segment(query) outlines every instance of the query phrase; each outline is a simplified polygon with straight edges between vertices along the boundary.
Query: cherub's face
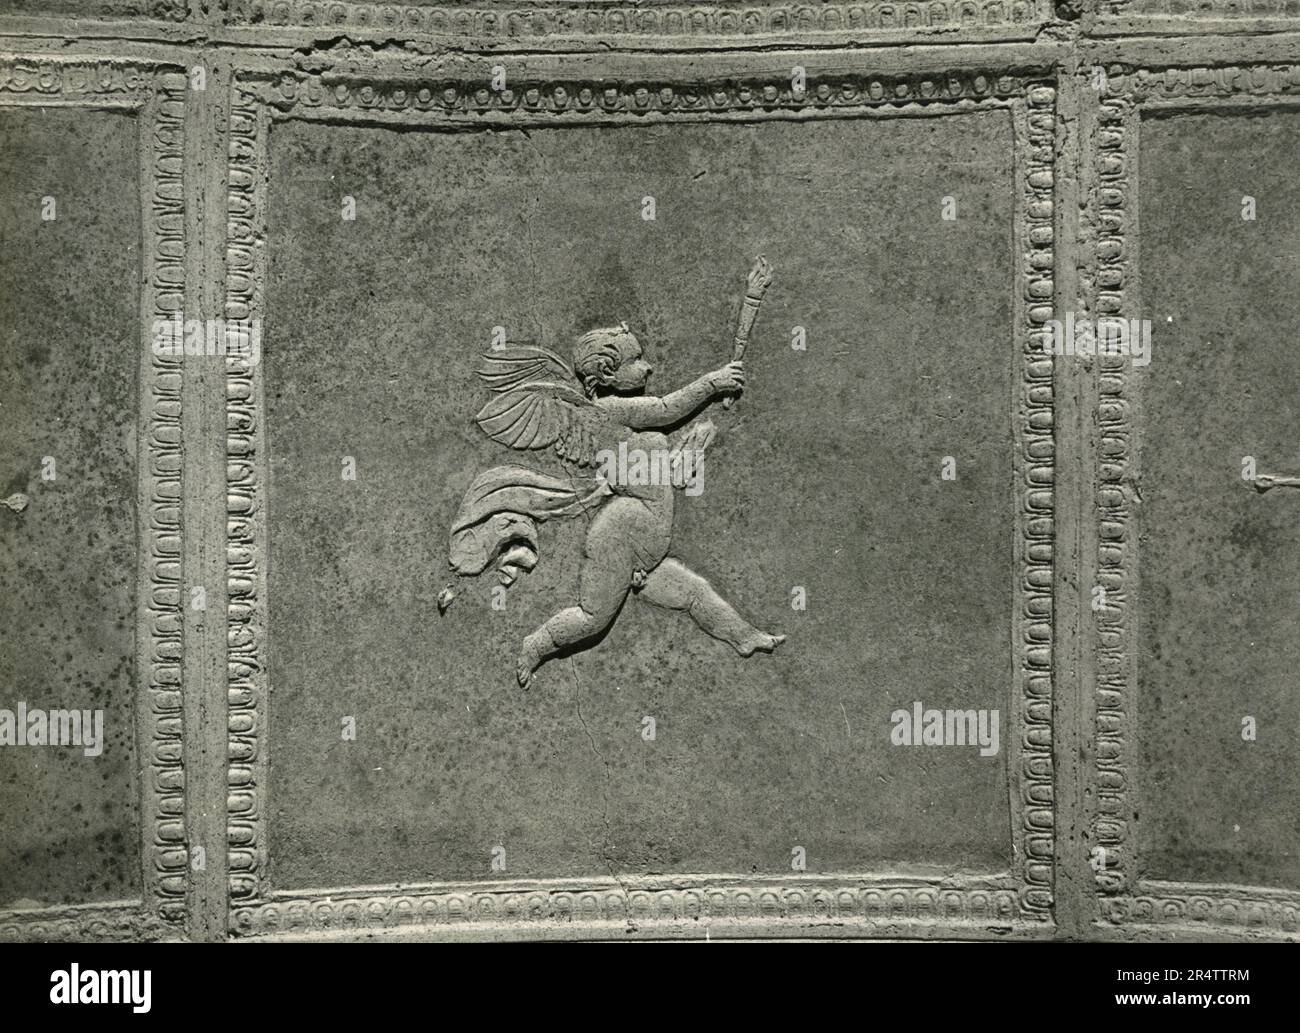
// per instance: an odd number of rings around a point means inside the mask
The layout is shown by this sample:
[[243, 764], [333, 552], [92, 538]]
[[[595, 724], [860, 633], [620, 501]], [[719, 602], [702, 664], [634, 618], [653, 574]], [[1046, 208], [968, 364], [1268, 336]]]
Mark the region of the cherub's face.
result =
[[644, 390], [653, 371], [653, 367], [644, 359], [640, 342], [630, 331], [619, 336], [617, 343], [620, 359], [618, 366], [609, 376], [608, 386], [618, 393], [628, 393]]

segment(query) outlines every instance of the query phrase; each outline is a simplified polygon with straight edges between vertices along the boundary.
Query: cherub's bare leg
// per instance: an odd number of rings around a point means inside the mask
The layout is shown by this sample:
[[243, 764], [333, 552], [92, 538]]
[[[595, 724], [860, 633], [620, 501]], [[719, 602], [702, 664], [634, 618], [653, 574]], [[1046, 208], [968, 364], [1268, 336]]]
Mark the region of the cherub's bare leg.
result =
[[760, 631], [739, 615], [733, 607], [714, 590], [707, 580], [672, 557], [667, 557], [650, 573], [638, 593], [641, 598], [663, 608], [686, 612], [702, 630], [711, 636], [728, 643], [743, 656], [751, 656], [756, 650], [771, 652], [785, 640], [785, 635], [771, 635]]
[[517, 678], [522, 688], [528, 688], [536, 671], [544, 662], [563, 650], [596, 637], [605, 631], [617, 615], [631, 586], [630, 558], [626, 563], [621, 557], [588, 558], [583, 559], [579, 605], [561, 610], [524, 639], [517, 662]]

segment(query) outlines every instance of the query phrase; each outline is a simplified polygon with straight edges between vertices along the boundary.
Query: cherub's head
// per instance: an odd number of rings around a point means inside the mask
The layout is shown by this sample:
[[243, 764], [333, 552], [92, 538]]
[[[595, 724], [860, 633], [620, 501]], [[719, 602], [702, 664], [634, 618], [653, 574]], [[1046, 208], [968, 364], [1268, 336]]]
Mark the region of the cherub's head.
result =
[[653, 368], [644, 358], [640, 342], [623, 322], [616, 327], [594, 329], [582, 335], [576, 342], [573, 355], [574, 369], [589, 397], [605, 393], [634, 393], [645, 389]]

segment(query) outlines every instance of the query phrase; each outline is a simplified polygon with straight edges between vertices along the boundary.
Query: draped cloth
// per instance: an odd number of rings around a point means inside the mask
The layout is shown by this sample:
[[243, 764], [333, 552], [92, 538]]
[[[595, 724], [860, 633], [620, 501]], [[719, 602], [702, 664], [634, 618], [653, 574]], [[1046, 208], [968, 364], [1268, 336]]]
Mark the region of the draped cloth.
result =
[[450, 532], [449, 565], [455, 574], [476, 577], [497, 560], [498, 569], [512, 579], [518, 569], [529, 570], [534, 566], [539, 551], [537, 525], [550, 519], [569, 519], [597, 506], [611, 493], [604, 481], [591, 477], [567, 480], [541, 473], [526, 467], [510, 464], [490, 468], [475, 478], [464, 496]]

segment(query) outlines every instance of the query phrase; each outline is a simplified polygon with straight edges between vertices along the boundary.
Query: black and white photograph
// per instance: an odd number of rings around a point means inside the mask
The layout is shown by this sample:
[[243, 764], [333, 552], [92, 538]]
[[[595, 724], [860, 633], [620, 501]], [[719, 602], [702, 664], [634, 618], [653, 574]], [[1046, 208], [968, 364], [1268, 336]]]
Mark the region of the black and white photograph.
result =
[[888, 966], [1008, 965], [1004, 952], [1085, 950], [1097, 1016], [1173, 1008], [1239, 1014], [1264, 1001], [1259, 945], [1300, 941], [1300, 20], [1292, 0], [0, 0], [0, 942], [42, 949], [41, 1002], [148, 1011], [142, 962], [97, 967], [68, 949], [257, 942], [287, 956], [305, 944], [420, 944], [864, 944]]

